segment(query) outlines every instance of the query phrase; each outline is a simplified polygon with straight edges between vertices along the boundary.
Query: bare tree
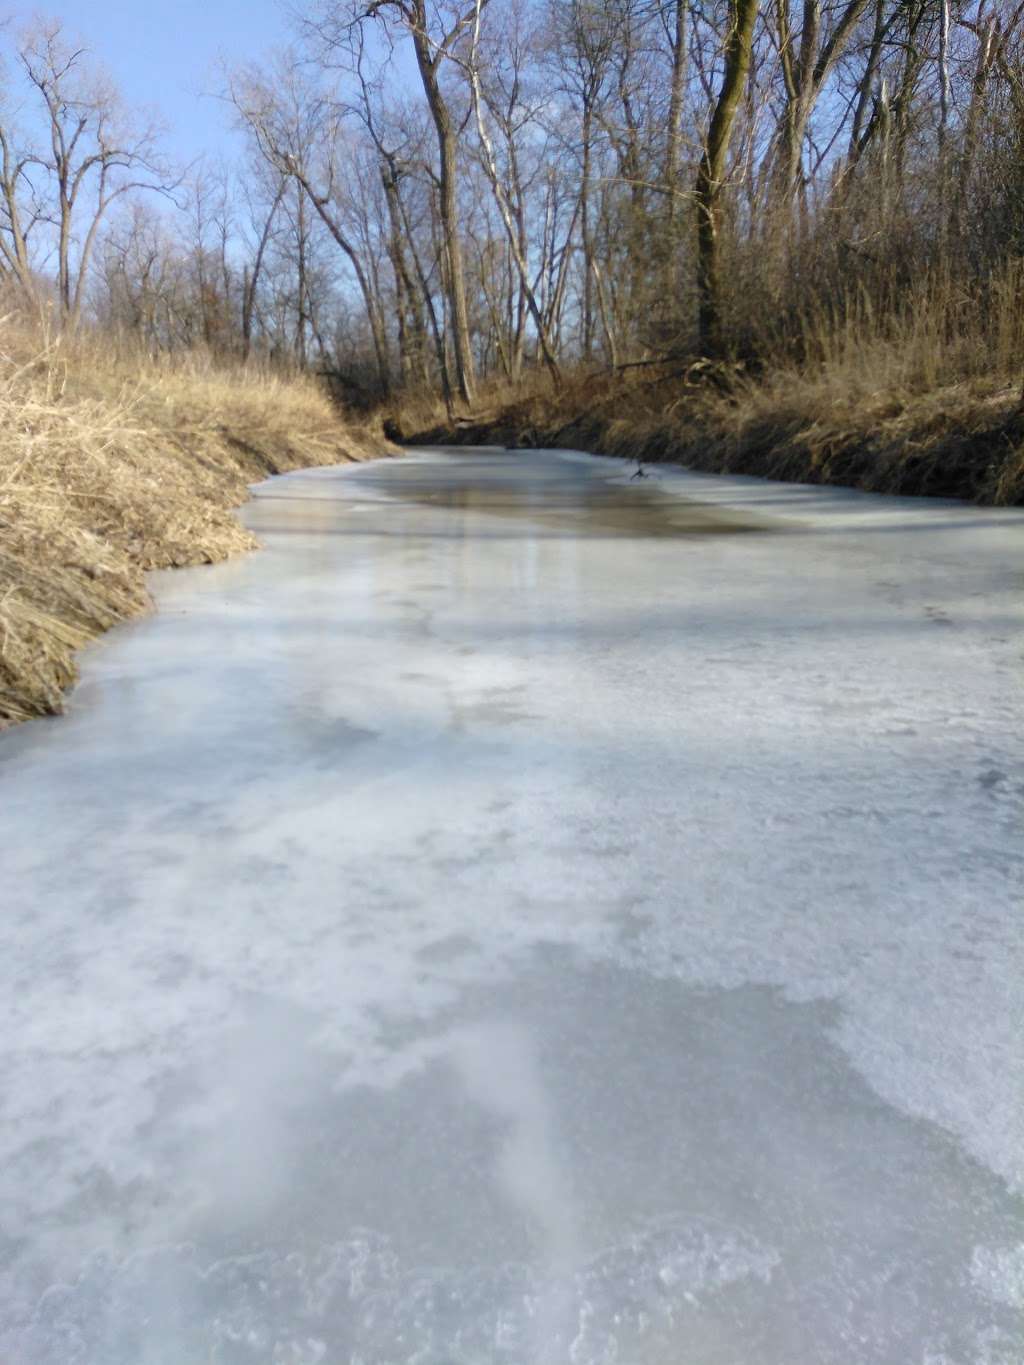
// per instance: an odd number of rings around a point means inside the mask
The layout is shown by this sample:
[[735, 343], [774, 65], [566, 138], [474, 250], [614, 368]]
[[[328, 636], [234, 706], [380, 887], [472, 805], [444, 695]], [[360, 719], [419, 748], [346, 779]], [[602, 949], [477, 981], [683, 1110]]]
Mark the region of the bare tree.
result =
[[29, 231], [45, 224], [55, 247], [58, 301], [65, 324], [74, 326], [80, 318], [88, 276], [100, 228], [113, 203], [129, 192], [146, 190], [169, 194], [179, 183], [157, 153], [157, 128], [128, 118], [113, 84], [89, 63], [86, 51], [69, 43], [58, 21], [38, 22], [24, 35], [17, 48], [18, 65], [27, 83], [38, 97], [39, 134], [26, 140], [21, 152], [15, 151], [16, 133], [10, 126], [0, 126], [4, 230], [0, 252], [23, 288], [32, 290], [33, 273], [29, 247]]

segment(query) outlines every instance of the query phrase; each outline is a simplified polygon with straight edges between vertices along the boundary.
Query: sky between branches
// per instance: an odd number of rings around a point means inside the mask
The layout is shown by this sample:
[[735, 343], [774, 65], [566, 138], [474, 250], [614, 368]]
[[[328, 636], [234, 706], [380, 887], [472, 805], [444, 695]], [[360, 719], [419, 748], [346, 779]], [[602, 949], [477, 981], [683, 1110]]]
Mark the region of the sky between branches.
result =
[[[95, 58], [109, 69], [129, 104], [155, 106], [170, 126], [163, 145], [178, 159], [188, 162], [200, 154], [231, 155], [236, 148], [228, 112], [216, 96], [222, 84], [218, 68], [222, 56], [233, 64], [261, 58], [269, 48], [285, 44], [291, 36], [289, 12], [282, 0], [44, 0], [35, 7], [46, 16], [64, 20], [69, 38], [81, 38]], [[20, 5], [5, 7], [17, 26], [29, 15]]]

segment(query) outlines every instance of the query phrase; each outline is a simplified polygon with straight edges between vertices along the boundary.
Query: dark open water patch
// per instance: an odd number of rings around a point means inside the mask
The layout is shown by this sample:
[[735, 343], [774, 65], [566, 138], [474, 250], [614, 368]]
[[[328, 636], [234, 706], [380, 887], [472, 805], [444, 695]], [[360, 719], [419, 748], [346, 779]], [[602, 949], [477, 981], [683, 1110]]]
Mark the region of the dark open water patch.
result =
[[419, 460], [362, 466], [357, 482], [395, 500], [460, 512], [529, 521], [582, 538], [613, 536], [648, 538], [731, 534], [769, 530], [769, 521], [727, 511], [676, 495], [630, 477], [627, 466], [621, 476], [612, 476], [597, 467], [536, 454], [453, 449], [449, 454], [456, 457], [441, 463]]

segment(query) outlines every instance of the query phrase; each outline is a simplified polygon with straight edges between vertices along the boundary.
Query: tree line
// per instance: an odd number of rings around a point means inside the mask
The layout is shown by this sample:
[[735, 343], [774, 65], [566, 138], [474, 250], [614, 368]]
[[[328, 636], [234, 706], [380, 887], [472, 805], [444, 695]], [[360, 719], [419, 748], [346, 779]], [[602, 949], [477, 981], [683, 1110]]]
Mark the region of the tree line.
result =
[[101, 326], [155, 353], [192, 348], [321, 369], [369, 400], [403, 388], [441, 391], [450, 405], [473, 402], [480, 381], [543, 369], [557, 387], [567, 367], [622, 368], [680, 356], [756, 364], [768, 347], [801, 354], [809, 319], [914, 308], [924, 281], [945, 278], [950, 296], [983, 294], [991, 275], [1024, 250], [1024, 0], [512, 0], [309, 0], [289, 49], [221, 73], [221, 97], [246, 147], [235, 164], [170, 166], [157, 127], [125, 110], [114, 85], [56, 23], [39, 22], [10, 40], [0, 105], [0, 283], [6, 296], [46, 309], [62, 327]]

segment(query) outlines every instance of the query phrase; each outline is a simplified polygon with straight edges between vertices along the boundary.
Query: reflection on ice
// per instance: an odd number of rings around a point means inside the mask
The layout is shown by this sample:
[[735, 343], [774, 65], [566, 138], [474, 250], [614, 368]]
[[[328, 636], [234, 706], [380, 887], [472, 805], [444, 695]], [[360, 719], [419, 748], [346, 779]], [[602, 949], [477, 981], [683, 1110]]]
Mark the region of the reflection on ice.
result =
[[566, 1342], [574, 1340], [579, 1311], [575, 1301], [573, 1277], [583, 1258], [569, 1168], [559, 1161], [543, 1080], [538, 1068], [534, 1042], [524, 1025], [513, 1020], [488, 1021], [458, 1033], [452, 1041], [452, 1056], [469, 1096], [506, 1127], [496, 1165], [501, 1190], [526, 1215], [534, 1230], [533, 1274], [540, 1283], [531, 1308], [534, 1347], [529, 1356], [540, 1365], [563, 1357]]
[[199, 1360], [236, 1365], [325, 1360], [364, 1365], [679, 1365], [679, 1361], [886, 1365], [905, 1360], [1015, 1365], [1021, 1305], [1012, 1288], [1023, 1210], [942, 1135], [883, 1106], [850, 1071], [827, 1036], [830, 1009], [785, 1003], [764, 988], [692, 992], [624, 968], [590, 966], [546, 949], [444, 1010], [415, 1046], [416, 1063], [391, 1084], [337, 1083], [339, 1058], [316, 1045], [308, 1017], [252, 1001], [250, 1022], [198, 1073], [178, 1079], [161, 1101], [151, 1155], [181, 1199], [163, 1224], [173, 1238], [122, 1258], [99, 1254], [43, 1294], [15, 1334], [0, 1335], [0, 1357], [38, 1365], [172, 1365]]

